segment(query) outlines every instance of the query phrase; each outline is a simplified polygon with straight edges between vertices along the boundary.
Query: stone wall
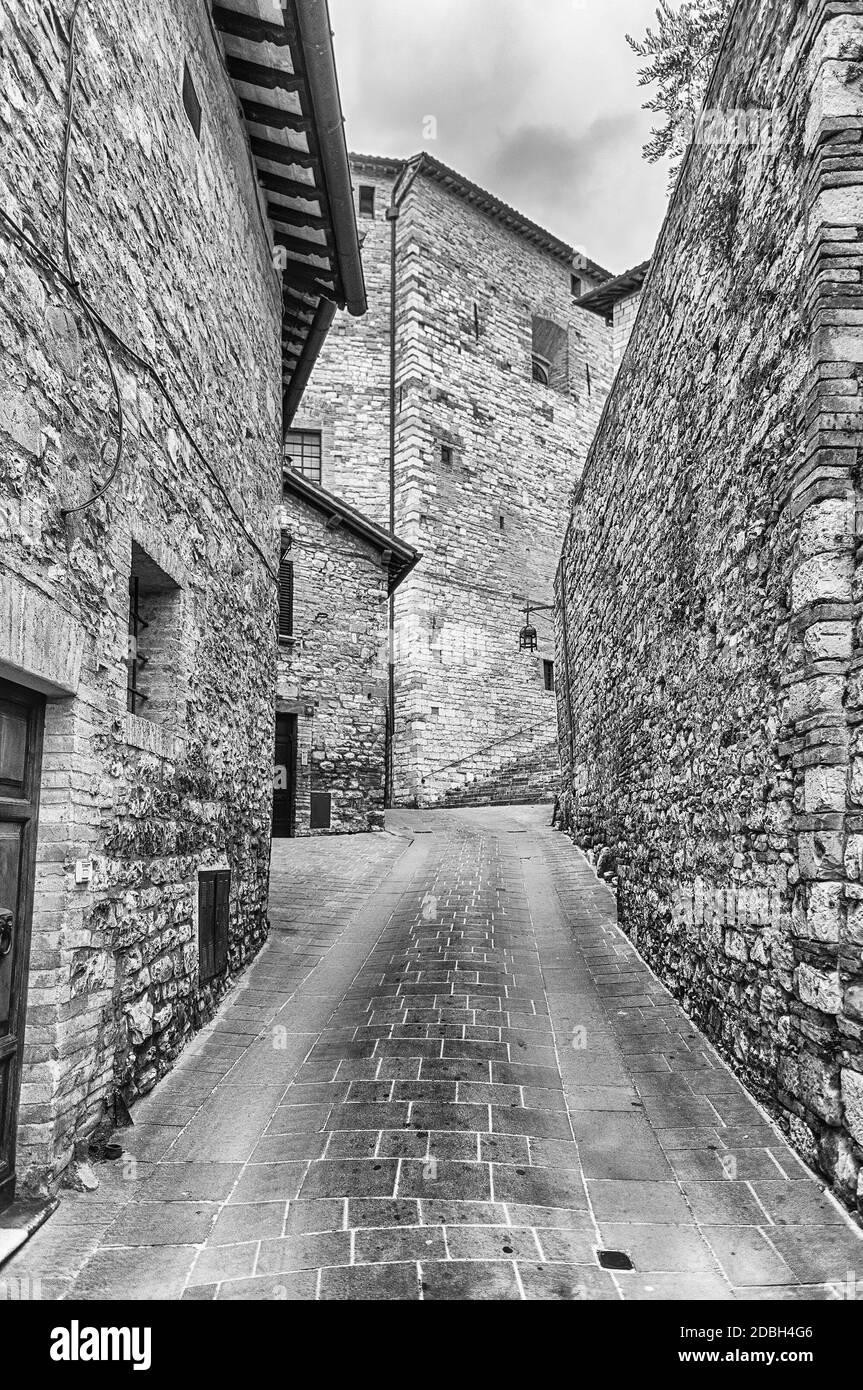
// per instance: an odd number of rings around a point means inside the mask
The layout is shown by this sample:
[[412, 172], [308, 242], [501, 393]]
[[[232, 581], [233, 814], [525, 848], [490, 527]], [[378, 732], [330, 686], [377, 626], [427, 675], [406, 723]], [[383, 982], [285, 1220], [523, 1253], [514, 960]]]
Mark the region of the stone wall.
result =
[[[396, 229], [396, 531], [423, 553], [423, 560], [396, 594], [395, 800], [402, 804], [469, 804], [478, 785], [501, 801], [512, 794], [508, 779], [498, 775], [518, 758], [541, 800], [555, 785], [559, 769], [553, 753], [555, 702], [545, 689], [542, 661], [554, 658], [553, 628], [548, 614], [535, 618], [541, 644], [535, 654], [518, 653], [525, 598], [548, 605], [571, 496], [612, 379], [611, 330], [598, 317], [573, 305], [570, 266], [428, 174], [400, 182]], [[303, 422], [326, 425], [324, 483], [385, 524], [389, 524], [389, 326], [392, 224], [386, 217], [400, 166], [354, 157], [354, 186], [376, 186], [375, 220], [360, 218], [371, 309], [366, 321], [341, 323], [320, 357], [304, 405]], [[544, 317], [563, 328], [569, 344], [562, 391], [532, 380], [533, 318]]]
[[[694, 144], [671, 205], [628, 352], [578, 489], [557, 580], [559, 697], [567, 815], [576, 838], [617, 883], [623, 925], [664, 979], [776, 1115], [800, 1150], [850, 1206], [860, 1202], [863, 1149], [863, 795], [859, 770], [861, 589], [856, 558], [863, 349], [863, 193], [861, 175], [863, 23], [859, 4], [819, 0], [739, 0], [707, 101], [714, 136]], [[769, 120], [735, 122], [736, 111], [769, 112]]]
[[[80, 1143], [113, 1111], [118, 1092], [130, 1104], [162, 1075], [266, 934], [275, 656], [275, 520], [280, 485], [280, 290], [263, 225], [244, 132], [202, 0], [92, 0], [81, 9], [77, 41], [76, 109], [69, 178], [69, 224], [76, 271], [95, 306], [167, 383], [181, 415], [175, 416], [152, 373], [111, 342], [126, 422], [125, 452], [116, 478], [100, 501], [64, 520], [60, 510], [87, 500], [107, 475], [114, 459], [117, 420], [106, 366], [76, 299], [0, 222], [0, 337], [4, 368], [0, 391], [0, 669], [8, 678], [49, 690], [18, 1167], [34, 1182], [57, 1175]], [[2, 1], [0, 52], [0, 204], [50, 255], [62, 260], [60, 209], [67, 44], [53, 8], [33, 0]], [[168, 578], [165, 626], [150, 631], [154, 661], [141, 683], [158, 679], [163, 697], [150, 717], [127, 713], [129, 583], [134, 546]], [[228, 975], [200, 988], [196, 931], [197, 874], [208, 865], [232, 869]], [[185, 113], [181, 96], [186, 58], [204, 111], [200, 144]], [[78, 859], [92, 866], [90, 884], [74, 882]]]
[[299, 751], [296, 810], [296, 835], [309, 835], [310, 829], [311, 793], [331, 793], [333, 834], [383, 830], [384, 822], [389, 639], [388, 600], [388, 571], [374, 546], [343, 526], [328, 528], [324, 514], [289, 494], [283, 502], [282, 525], [292, 536], [291, 556], [294, 567], [294, 637], [281, 647], [278, 665], [278, 711], [297, 714]]

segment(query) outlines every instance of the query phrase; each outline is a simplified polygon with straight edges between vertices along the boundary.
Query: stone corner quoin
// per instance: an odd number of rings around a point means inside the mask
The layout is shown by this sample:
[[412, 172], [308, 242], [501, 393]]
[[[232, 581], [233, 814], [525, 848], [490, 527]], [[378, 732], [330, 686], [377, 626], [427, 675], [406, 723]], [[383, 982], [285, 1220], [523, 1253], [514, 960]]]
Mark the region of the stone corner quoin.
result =
[[560, 736], [565, 823], [606, 874], [617, 879], [622, 924], [657, 971], [782, 1124], [797, 1147], [852, 1210], [863, 1211], [863, 658], [858, 552], [863, 361], [863, 90], [863, 14], [855, 3], [739, 0], [707, 100], [707, 108], [769, 110], [771, 135], [747, 149], [733, 143], [695, 142], [672, 201], [624, 361], [576, 494], [556, 581]]

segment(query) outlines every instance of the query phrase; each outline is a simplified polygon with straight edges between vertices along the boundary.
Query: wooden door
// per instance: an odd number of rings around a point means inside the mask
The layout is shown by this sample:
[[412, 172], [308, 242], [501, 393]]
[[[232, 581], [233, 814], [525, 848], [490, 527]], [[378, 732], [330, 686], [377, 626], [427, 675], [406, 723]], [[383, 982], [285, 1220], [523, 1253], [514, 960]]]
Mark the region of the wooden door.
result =
[[44, 698], [0, 679], [0, 1209], [13, 1200], [15, 1185], [15, 1150], [25, 1018], [32, 913], [44, 707]]
[[298, 720], [296, 715], [276, 714], [275, 778], [274, 782], [273, 839], [294, 837], [295, 826]]

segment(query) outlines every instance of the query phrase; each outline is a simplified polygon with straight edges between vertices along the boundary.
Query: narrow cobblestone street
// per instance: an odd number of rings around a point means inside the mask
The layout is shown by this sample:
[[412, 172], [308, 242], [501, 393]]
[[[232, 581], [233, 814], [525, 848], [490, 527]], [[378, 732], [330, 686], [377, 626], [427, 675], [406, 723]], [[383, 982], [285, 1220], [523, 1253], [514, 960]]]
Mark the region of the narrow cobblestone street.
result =
[[[547, 807], [394, 814], [387, 835], [281, 842], [274, 850], [271, 942], [173, 1072], [135, 1112], [135, 1127], [119, 1134], [126, 1158], [98, 1166], [99, 1191], [66, 1194], [58, 1212], [4, 1270], [4, 1277], [41, 1279], [43, 1298], [494, 1299], [838, 1298], [863, 1269], [863, 1241], [614, 925], [614, 899], [565, 837], [549, 830]], [[602, 1252], [624, 1252], [633, 1268], [601, 1268]]]

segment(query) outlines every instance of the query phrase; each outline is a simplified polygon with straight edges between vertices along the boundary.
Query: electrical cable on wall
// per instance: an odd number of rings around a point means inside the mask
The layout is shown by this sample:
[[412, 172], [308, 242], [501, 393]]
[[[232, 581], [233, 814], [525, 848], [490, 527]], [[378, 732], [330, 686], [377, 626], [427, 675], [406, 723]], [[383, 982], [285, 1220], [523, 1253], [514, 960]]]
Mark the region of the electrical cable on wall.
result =
[[149, 376], [166, 402], [181, 432], [219, 491], [231, 515], [274, 582], [278, 585], [278, 572], [262, 548], [248, 530], [219, 475], [196, 441], [167, 385], [156, 367], [133, 348], [87, 299], [76, 276], [71, 255], [67, 210], [68, 178], [71, 155], [71, 129], [74, 107], [72, 88], [75, 73], [74, 42], [75, 27], [82, 0], [76, 0], [70, 21], [69, 56], [67, 63], [67, 99], [66, 136], [64, 142], [62, 208], [65, 253], [68, 270], [64, 270], [52, 255], [37, 244], [16, 221], [0, 207], [0, 220], [29, 252], [39, 267], [58, 281], [81, 308], [97, 337], [106, 359], [117, 399], [119, 417], [117, 454], [112, 472], [100, 490], [83, 504], [61, 511], [65, 516], [89, 507], [107, 491], [116, 476], [122, 458], [125, 434], [125, 422], [115, 369], [102, 334], [114, 342], [133, 364]]
[[[113, 361], [101, 329], [76, 275], [71, 246], [68, 210], [68, 198], [71, 157], [71, 139], [75, 100], [76, 59], [75, 54], [75, 32], [82, 0], [75, 0], [70, 21], [66, 70], [66, 114], [64, 136], [61, 212], [65, 259], [70, 283], [75, 287], [78, 299], [99, 345], [110, 375], [118, 416], [118, 433], [114, 466], [102, 486], [85, 501], [74, 506], [61, 509], [61, 515], [65, 517], [86, 510], [103, 497], [117, 476], [123, 456], [125, 437], [125, 417], [119, 384]], [[107, 446], [102, 451], [103, 459]]]

